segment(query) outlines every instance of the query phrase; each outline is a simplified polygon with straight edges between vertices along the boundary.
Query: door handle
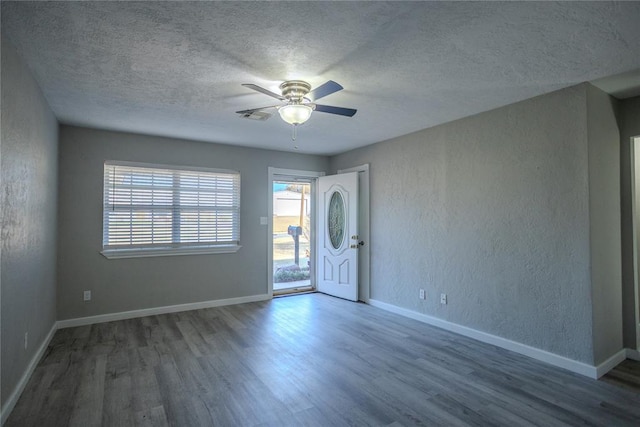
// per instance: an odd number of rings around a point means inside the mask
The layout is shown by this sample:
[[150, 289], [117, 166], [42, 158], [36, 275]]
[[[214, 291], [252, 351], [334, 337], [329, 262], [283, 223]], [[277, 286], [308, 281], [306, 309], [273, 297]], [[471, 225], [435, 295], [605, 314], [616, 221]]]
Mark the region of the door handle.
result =
[[361, 241], [358, 242], [359, 246], [364, 246], [365, 244], [365, 242], [361, 240]]

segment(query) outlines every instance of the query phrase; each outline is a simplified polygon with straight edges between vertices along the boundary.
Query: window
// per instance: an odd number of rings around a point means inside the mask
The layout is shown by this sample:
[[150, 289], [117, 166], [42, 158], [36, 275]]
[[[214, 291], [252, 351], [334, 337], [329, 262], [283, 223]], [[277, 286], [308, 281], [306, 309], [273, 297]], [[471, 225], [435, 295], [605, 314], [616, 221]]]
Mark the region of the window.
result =
[[102, 254], [109, 258], [185, 254], [235, 252], [239, 249], [240, 195], [240, 174], [234, 171], [197, 168], [186, 169], [169, 166], [107, 161], [104, 165], [103, 246]]

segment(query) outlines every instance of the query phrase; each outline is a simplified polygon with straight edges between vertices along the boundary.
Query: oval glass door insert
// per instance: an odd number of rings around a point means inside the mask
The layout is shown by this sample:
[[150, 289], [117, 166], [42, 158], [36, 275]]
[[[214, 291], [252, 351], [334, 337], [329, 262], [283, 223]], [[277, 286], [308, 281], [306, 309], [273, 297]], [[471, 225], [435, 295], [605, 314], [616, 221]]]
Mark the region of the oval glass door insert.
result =
[[340, 248], [344, 239], [345, 227], [345, 210], [343, 197], [339, 192], [335, 191], [331, 196], [328, 209], [327, 220], [328, 222], [327, 227], [331, 243], [334, 249]]

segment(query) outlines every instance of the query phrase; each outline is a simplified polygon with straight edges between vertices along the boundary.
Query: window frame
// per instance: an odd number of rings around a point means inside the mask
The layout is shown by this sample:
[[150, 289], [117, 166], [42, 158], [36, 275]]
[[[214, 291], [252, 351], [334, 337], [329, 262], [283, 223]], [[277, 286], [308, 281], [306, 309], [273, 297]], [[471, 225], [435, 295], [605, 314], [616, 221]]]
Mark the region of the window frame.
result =
[[[102, 233], [102, 249], [100, 253], [108, 259], [164, 256], [236, 253], [241, 247], [240, 243], [241, 191], [241, 176], [238, 171], [225, 169], [170, 165], [136, 162], [106, 160], [103, 165], [103, 193], [102, 222], [103, 226]], [[191, 245], [174, 241], [175, 236], [179, 234], [179, 223], [172, 218], [171, 225], [172, 242], [162, 245], [143, 244], [134, 246], [106, 247], [108, 197], [107, 178], [107, 168], [115, 166], [154, 169], [166, 171], [172, 171], [192, 173], [202, 172], [206, 173], [235, 175], [237, 180], [237, 190], [232, 197], [238, 201], [234, 206], [236, 213], [237, 223], [231, 227], [236, 230], [237, 240], [233, 240], [228, 243], [201, 243]], [[183, 187], [173, 185], [171, 189], [173, 202], [178, 199], [180, 192], [176, 195], [175, 191]], [[172, 210], [179, 209], [179, 205], [172, 205]]]

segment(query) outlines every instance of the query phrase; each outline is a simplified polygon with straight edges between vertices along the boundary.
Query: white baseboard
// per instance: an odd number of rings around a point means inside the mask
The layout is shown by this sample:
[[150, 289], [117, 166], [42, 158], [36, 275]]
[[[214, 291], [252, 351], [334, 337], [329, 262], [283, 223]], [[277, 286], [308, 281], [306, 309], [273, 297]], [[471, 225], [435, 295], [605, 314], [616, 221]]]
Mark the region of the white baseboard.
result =
[[57, 323], [54, 323], [49, 332], [32, 358], [22, 376], [1, 410], [0, 425], [4, 425], [10, 414], [15, 406], [34, 371], [47, 349], [52, 338], [57, 330]]
[[621, 350], [600, 364], [596, 368], [596, 379], [601, 377], [614, 368], [628, 357], [626, 356], [627, 352], [626, 349], [621, 349]]
[[82, 326], [120, 320], [163, 314], [194, 310], [215, 307], [262, 301], [272, 299], [268, 294], [250, 296], [199, 302], [175, 305], [136, 310], [121, 312], [78, 318], [59, 320], [57, 324], [59, 329]]
[[636, 361], [640, 361], [640, 351], [628, 348], [626, 350], [625, 348], [626, 354], [626, 358], [631, 359]]
[[623, 360], [628, 353], [623, 349], [597, 367], [536, 348], [504, 338], [463, 326], [431, 316], [420, 313], [376, 300], [370, 299], [370, 305], [425, 323], [486, 343], [494, 345], [553, 365], [591, 378], [596, 379], [603, 375]]

